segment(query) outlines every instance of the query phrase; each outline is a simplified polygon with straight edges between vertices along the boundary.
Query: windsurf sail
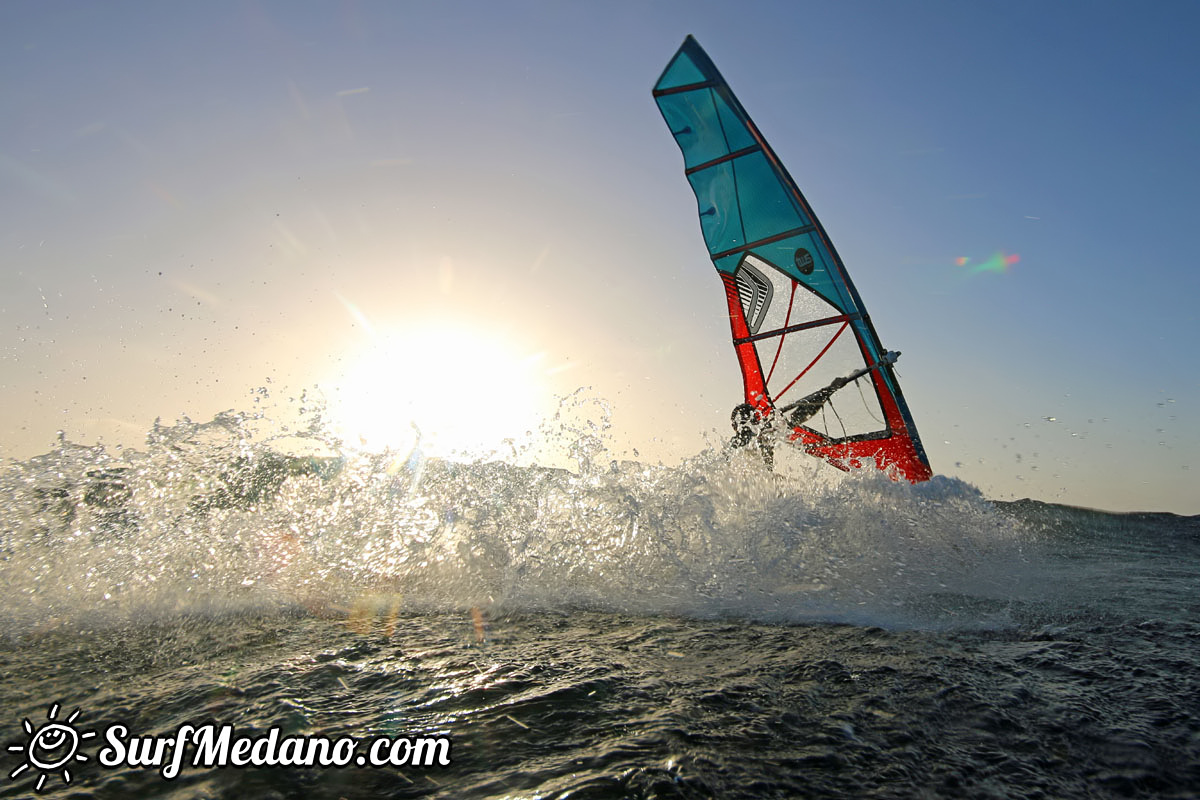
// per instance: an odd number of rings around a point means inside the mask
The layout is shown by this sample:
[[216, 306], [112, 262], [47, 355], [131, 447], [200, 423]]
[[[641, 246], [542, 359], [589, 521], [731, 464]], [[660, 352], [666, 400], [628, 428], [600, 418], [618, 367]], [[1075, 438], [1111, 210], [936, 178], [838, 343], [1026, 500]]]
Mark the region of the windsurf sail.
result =
[[790, 442], [844, 470], [872, 463], [894, 477], [915, 482], [928, 479], [932, 472], [892, 366], [899, 354], [883, 349], [861, 299], [833, 245], [807, 201], [703, 49], [689, 35], [654, 86], [653, 96], [684, 157], [685, 173], [697, 199], [701, 229], [713, 263], [724, 284], [735, 351], [743, 378], [745, 402], [733, 415], [783, 427]]

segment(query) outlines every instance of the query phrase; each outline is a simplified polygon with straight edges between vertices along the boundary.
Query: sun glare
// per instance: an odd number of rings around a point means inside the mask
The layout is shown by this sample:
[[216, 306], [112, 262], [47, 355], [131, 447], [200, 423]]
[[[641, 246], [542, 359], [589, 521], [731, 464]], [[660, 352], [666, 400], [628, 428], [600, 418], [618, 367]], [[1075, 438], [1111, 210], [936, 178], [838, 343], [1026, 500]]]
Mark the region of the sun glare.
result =
[[329, 395], [333, 421], [346, 440], [374, 450], [410, 451], [419, 441], [423, 453], [477, 453], [499, 449], [506, 438], [519, 439], [537, 426], [549, 398], [542, 378], [541, 353], [523, 354], [498, 335], [451, 326], [389, 332], [376, 332], [370, 345], [338, 380]]

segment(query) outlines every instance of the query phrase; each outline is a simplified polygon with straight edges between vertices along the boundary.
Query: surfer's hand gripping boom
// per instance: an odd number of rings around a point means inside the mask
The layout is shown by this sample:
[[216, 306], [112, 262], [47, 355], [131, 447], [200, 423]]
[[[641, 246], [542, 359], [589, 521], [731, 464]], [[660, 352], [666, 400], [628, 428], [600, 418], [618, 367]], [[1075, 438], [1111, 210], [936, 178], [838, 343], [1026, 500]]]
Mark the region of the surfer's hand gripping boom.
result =
[[778, 409], [779, 413], [785, 414], [791, 412], [787, 422], [795, 428], [816, 415], [829, 400], [834, 392], [853, 381], [884, 365], [893, 365], [900, 355], [899, 351], [887, 351], [877, 363], [857, 370], [844, 377], [836, 378], [827, 386]]

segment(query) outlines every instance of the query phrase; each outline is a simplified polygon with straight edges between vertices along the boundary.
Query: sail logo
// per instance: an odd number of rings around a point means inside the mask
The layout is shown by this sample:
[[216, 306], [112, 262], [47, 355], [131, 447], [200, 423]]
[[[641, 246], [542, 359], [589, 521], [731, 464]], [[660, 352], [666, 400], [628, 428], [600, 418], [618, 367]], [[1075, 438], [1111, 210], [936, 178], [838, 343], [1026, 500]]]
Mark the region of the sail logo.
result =
[[813, 273], [815, 264], [812, 254], [806, 249], [802, 248], [798, 248], [794, 254], [794, 262], [797, 269], [804, 275], [810, 275]]
[[[360, 740], [350, 737], [286, 735], [276, 726], [254, 735], [238, 734], [233, 725], [210, 723], [197, 726], [183, 723], [169, 735], [133, 736], [126, 724], [109, 725], [102, 737], [105, 744], [96, 755], [96, 761], [104, 768], [154, 769], [168, 782], [177, 777], [185, 766], [207, 768], [280, 766], [298, 768], [323, 768], [444, 767], [450, 764], [451, 743], [449, 737], [375, 737], [360, 749]], [[27, 737], [24, 742], [8, 746], [8, 752], [23, 754], [23, 762], [7, 774], [11, 780], [22, 780], [26, 773], [38, 775], [35, 791], [41, 792], [56, 773], [65, 786], [73, 780], [72, 768], [91, 759], [79, 750], [85, 741], [99, 736], [95, 731], [81, 731], [76, 725], [82, 714], [78, 708], [62, 721], [58, 720], [59, 705], [50, 706], [46, 722], [37, 727], [28, 717], [21, 723]]]

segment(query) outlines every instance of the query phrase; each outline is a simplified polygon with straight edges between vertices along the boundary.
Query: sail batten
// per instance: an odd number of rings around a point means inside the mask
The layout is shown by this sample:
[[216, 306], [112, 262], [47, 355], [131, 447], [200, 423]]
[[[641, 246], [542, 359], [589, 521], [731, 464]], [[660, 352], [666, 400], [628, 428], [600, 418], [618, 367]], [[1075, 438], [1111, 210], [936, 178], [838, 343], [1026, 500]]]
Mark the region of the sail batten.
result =
[[836, 324], [861, 319], [861, 315], [856, 313], [822, 318], [786, 326], [780, 329], [756, 333], [742, 339], [734, 339], [733, 344], [738, 344], [776, 337], [781, 337], [789, 333], [793, 333], [813, 328]]
[[809, 225], [779, 233], [741, 246], [711, 254], [713, 261], [723, 258], [747, 252], [766, 245], [778, 242], [801, 235], [816, 232], [816, 225]]
[[[869, 462], [895, 476], [918, 482], [932, 474], [892, 365], [897, 354], [885, 352], [841, 259], [803, 194], [699, 44], [690, 35], [665, 69], [652, 94], [683, 156], [685, 175], [696, 197], [701, 231], [712, 262], [725, 285], [734, 349], [743, 378], [745, 401], [761, 419], [775, 413], [778, 397], [801, 398], [790, 403], [791, 414], [782, 413], [794, 444], [844, 469]], [[831, 338], [827, 326], [841, 323]]]

